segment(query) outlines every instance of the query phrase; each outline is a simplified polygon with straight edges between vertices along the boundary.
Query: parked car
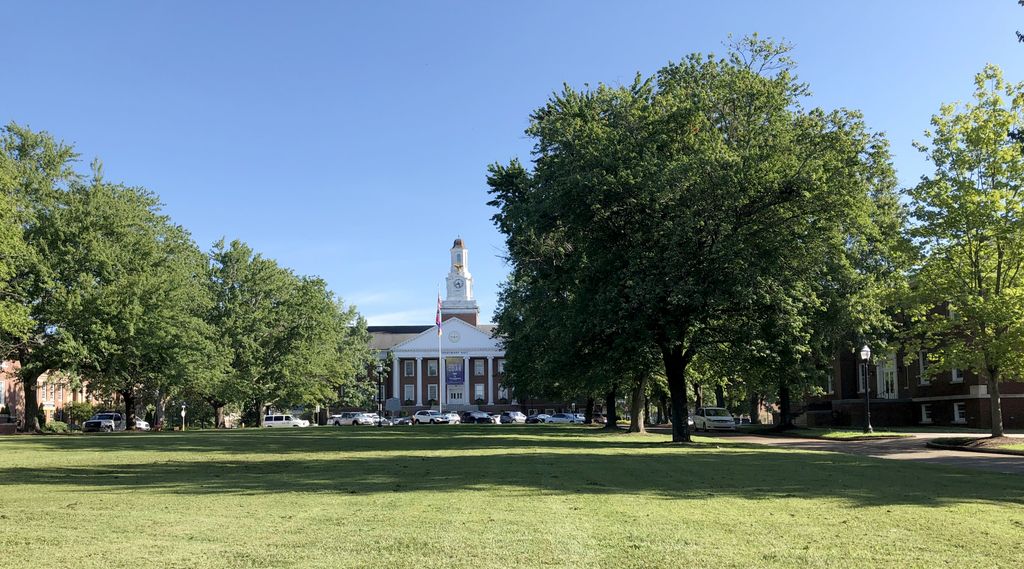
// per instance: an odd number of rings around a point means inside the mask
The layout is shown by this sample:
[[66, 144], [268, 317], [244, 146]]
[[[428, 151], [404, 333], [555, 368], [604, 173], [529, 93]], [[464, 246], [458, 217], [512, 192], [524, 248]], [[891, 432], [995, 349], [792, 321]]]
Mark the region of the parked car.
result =
[[572, 424], [579, 423], [583, 423], [582, 419], [577, 418], [576, 414], [570, 413], [557, 413], [550, 416], [544, 421], [547, 423], [568, 423]]
[[83, 432], [106, 432], [123, 431], [127, 428], [124, 416], [118, 412], [106, 412], [96, 414], [83, 423]]
[[452, 412], [448, 412], [446, 413], [442, 413], [442, 416], [444, 416], [449, 424], [460, 424], [461, 420], [460, 416], [456, 413]]
[[494, 424], [500, 424], [502, 423], [501, 418], [501, 414], [497, 413], [493, 413], [489, 415], [491, 417], [493, 425]]
[[264, 418], [264, 427], [309, 427], [309, 421], [296, 418], [290, 415], [266, 415]]
[[696, 410], [693, 418], [695, 431], [727, 430], [735, 431], [736, 427], [735, 420], [729, 411], [723, 408], [713, 407], [703, 407]]
[[577, 422], [582, 424], [586, 421], [586, 417], [584, 413], [575, 413], [576, 419], [577, 417]]
[[438, 411], [434, 410], [420, 410], [415, 413], [412, 418], [413, 424], [424, 424], [422, 423], [433, 424], [448, 423], [449, 421], [446, 415], [444, 415]]
[[344, 412], [340, 414], [332, 415], [326, 424], [336, 426], [376, 425], [379, 420], [376, 414], [361, 412]]
[[386, 417], [381, 417], [375, 413], [370, 413], [374, 421], [373, 425], [382, 426], [393, 426], [393, 421]]
[[393, 420], [392, 423], [395, 426], [401, 426], [412, 425], [413, 421], [412, 417], [400, 417]]
[[520, 412], [516, 411], [508, 411], [500, 413], [500, 423], [525, 423], [527, 419], [526, 415]]
[[494, 421], [488, 413], [480, 411], [468, 411], [462, 413], [460, 417], [461, 422], [467, 424], [493, 424]]
[[546, 414], [540, 413], [542, 414], [532, 415], [526, 418], [525, 423], [530, 424], [545, 423], [551, 416]]
[[141, 431], [150, 431], [151, 427], [148, 422], [140, 419], [135, 419], [135, 429]]
[[606, 417], [602, 414], [597, 413], [599, 414], [594, 414], [593, 418], [593, 422], [597, 424], [604, 424], [608, 423]]

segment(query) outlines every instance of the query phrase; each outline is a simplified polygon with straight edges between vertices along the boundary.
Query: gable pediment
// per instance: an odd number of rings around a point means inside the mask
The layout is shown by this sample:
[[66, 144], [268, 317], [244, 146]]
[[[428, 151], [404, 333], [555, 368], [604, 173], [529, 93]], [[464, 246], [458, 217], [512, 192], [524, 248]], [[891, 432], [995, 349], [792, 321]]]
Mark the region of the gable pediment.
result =
[[[499, 354], [503, 352], [498, 338], [492, 338], [490, 334], [457, 318], [452, 317], [442, 323], [441, 351], [447, 354], [471, 352], [476, 353], [492, 353]], [[437, 327], [431, 327], [416, 336], [394, 346], [392, 351], [401, 356], [414, 354], [421, 355], [436, 355], [438, 350]]]

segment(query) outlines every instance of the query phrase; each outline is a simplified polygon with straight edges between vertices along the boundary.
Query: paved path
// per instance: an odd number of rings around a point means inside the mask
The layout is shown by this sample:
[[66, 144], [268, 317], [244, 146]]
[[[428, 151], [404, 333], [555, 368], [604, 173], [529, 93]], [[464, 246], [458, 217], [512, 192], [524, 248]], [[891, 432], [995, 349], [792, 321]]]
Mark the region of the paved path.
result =
[[1024, 457], [973, 452], [940, 450], [926, 447], [927, 439], [957, 436], [973, 436], [965, 433], [913, 433], [911, 437], [896, 439], [853, 441], [842, 442], [838, 441], [770, 436], [715, 434], [709, 436], [718, 436], [739, 442], [769, 445], [808, 450], [840, 452], [886, 459], [916, 461], [924, 463], [1024, 475]]

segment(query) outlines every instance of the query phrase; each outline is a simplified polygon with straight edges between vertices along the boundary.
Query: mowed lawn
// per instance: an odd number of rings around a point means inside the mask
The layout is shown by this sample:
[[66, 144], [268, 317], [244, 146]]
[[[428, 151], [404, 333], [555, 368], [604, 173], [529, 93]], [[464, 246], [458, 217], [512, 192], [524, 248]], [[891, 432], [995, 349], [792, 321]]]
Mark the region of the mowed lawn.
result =
[[143, 568], [150, 567], [638, 567], [1024, 567], [1024, 478], [828, 453], [801, 452], [701, 439], [701, 444], [685, 447], [668, 444], [665, 435], [607, 434], [584, 426], [481, 426], [359, 427], [77, 436], [29, 436], [0, 438], [0, 558], [5, 567]]

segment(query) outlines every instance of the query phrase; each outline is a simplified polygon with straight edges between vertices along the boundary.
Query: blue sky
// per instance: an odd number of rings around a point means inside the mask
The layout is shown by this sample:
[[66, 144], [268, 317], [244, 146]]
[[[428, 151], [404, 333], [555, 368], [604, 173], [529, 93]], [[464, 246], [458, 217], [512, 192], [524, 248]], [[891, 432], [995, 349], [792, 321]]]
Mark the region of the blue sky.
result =
[[759, 34], [794, 42], [800, 77], [811, 84], [816, 106], [861, 108], [871, 128], [888, 133], [902, 183], [912, 184], [928, 167], [912, 147], [941, 103], [970, 97], [973, 75], [987, 62], [1000, 64], [1010, 80], [1024, 80], [1024, 44], [1016, 44], [1013, 31], [1024, 28], [1024, 10], [1013, 0], [970, 1], [614, 2], [582, 1], [512, 2], [58, 2], [0, 2], [4, 72], [0, 85], [0, 121], [26, 124], [77, 145], [85, 167], [93, 156], [103, 159], [107, 178], [157, 191], [173, 219], [188, 228], [203, 249], [222, 236], [241, 239], [299, 273], [322, 275], [338, 295], [357, 305], [373, 324], [432, 323], [436, 290], [443, 284], [452, 239], [461, 234], [471, 251], [471, 268], [484, 321], [492, 319], [498, 285], [505, 277], [502, 240], [490, 221], [485, 176], [488, 163], [529, 157], [530, 143], [523, 135], [529, 113], [563, 84], [625, 83], [696, 50], [720, 52], [727, 35]]

